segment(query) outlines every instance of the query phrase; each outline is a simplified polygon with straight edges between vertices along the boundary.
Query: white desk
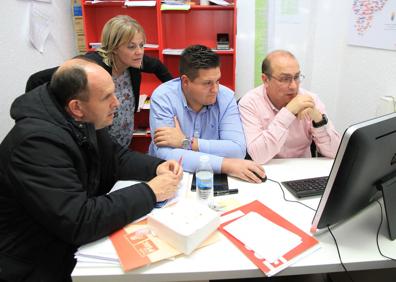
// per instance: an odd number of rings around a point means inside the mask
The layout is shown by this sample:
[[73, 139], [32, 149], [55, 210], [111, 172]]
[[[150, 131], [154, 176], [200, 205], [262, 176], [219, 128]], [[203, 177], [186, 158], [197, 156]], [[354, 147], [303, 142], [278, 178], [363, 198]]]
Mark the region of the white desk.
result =
[[[194, 281], [214, 279], [224, 279], [254, 277], [263, 277], [262, 272], [231, 243], [224, 237], [222, 241], [195, 251], [189, 256], [180, 256], [174, 259], [161, 262], [126, 273], [122, 271], [120, 267], [99, 265], [88, 267], [78, 263], [73, 273], [73, 281]], [[362, 212], [340, 225], [332, 229], [338, 243], [343, 261], [348, 270], [360, 270], [396, 267], [396, 262], [385, 259], [378, 252], [376, 244], [376, 232], [379, 224], [380, 216], [379, 204], [374, 203]], [[278, 185], [270, 181], [262, 184], [251, 184], [229, 178], [229, 188], [239, 188], [239, 194], [227, 197], [236, 197], [242, 203], [248, 202], [255, 199], [259, 199], [268, 206], [304, 230], [308, 232], [314, 213], [313, 211], [297, 203], [284, 202], [282, 193]], [[329, 233], [325, 232], [317, 236], [320, 242], [321, 248], [313, 253], [303, 258], [277, 275], [289, 275], [343, 271], [339, 261], [335, 245]], [[309, 177], [327, 175], [331, 169], [332, 160], [319, 158], [315, 159], [300, 159], [274, 160], [264, 167], [269, 178], [279, 181]], [[396, 258], [396, 241], [392, 242], [388, 239], [387, 224], [385, 220], [380, 231], [379, 243], [384, 254]], [[315, 209], [319, 201], [319, 197], [302, 201]], [[295, 198], [284, 188], [288, 200]]]

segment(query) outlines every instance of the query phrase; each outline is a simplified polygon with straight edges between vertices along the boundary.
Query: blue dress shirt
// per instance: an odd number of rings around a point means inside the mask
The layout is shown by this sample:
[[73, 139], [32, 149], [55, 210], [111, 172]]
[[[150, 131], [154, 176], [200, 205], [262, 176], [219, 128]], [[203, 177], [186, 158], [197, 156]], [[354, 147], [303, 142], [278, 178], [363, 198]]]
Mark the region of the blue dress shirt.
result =
[[149, 154], [167, 160], [178, 160], [183, 157], [182, 165], [184, 170], [190, 172], [195, 172], [199, 163], [199, 157], [204, 154], [208, 154], [214, 173], [220, 173], [222, 162], [224, 157], [231, 158], [238, 158], [243, 159], [246, 154], [246, 144], [240, 117], [233, 91], [226, 87], [221, 85], [219, 87], [216, 103], [202, 108], [200, 112], [196, 112], [189, 107], [182, 91], [180, 78], [175, 78], [159, 86], [153, 93], [151, 97], [150, 110], [150, 124], [152, 139], [156, 128], [167, 126], [175, 127], [173, 117], [176, 116], [183, 132], [188, 138], [196, 137], [198, 140], [199, 152], [177, 148], [167, 147], [157, 147], [152, 140], [149, 150]]

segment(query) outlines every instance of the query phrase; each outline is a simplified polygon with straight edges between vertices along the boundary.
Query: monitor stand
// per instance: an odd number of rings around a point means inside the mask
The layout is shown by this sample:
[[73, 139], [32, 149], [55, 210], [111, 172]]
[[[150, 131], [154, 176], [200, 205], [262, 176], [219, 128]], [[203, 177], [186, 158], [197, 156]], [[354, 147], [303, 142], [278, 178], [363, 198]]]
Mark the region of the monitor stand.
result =
[[385, 211], [387, 219], [390, 239], [392, 240], [396, 239], [396, 173], [394, 172], [381, 180], [377, 187], [382, 193], [385, 207]]

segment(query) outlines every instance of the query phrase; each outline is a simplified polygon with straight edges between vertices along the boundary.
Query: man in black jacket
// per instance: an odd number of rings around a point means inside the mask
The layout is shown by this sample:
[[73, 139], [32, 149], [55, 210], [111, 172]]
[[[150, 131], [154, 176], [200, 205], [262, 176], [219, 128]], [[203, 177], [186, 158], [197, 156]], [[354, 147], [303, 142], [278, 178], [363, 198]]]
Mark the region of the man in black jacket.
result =
[[[106, 127], [112, 123], [114, 113], [119, 104], [114, 94], [114, 86], [111, 76], [101, 67], [85, 58], [77, 58], [66, 62], [56, 71], [50, 83], [40, 86], [16, 99], [11, 108], [11, 115], [16, 124], [0, 145], [0, 281], [71, 281], [71, 273], [75, 265], [74, 253], [80, 245], [91, 242], [110, 234], [134, 220], [143, 216], [151, 211], [155, 203], [174, 196], [183, 171], [176, 161], [163, 162], [162, 160], [130, 151], [113, 142], [107, 132]], [[107, 194], [116, 180], [134, 179], [148, 181]]]

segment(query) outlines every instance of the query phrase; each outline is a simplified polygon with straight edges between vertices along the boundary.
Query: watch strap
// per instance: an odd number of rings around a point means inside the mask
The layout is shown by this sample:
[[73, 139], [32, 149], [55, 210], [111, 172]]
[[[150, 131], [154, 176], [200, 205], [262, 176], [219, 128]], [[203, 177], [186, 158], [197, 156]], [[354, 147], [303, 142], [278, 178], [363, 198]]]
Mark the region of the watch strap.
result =
[[192, 146], [194, 141], [194, 137], [189, 138], [190, 141], [189, 146], [189, 150], [192, 150]]
[[322, 114], [322, 120], [318, 122], [312, 121], [312, 124], [314, 128], [318, 128], [323, 126], [327, 124], [328, 122], [327, 116], [324, 114]]
[[182, 142], [182, 148], [188, 150], [192, 150], [192, 148], [193, 138], [186, 137]]

